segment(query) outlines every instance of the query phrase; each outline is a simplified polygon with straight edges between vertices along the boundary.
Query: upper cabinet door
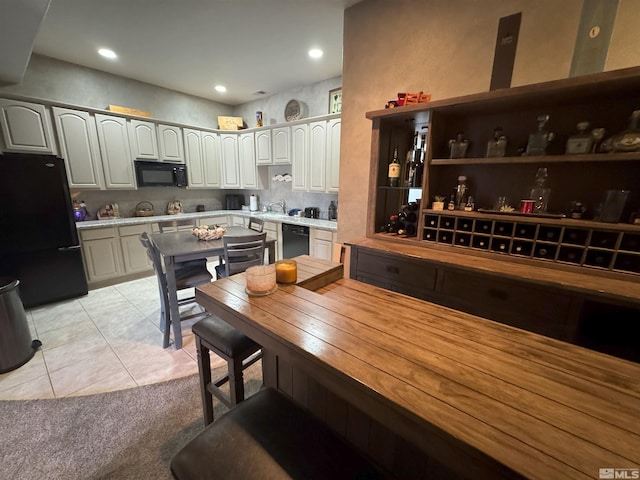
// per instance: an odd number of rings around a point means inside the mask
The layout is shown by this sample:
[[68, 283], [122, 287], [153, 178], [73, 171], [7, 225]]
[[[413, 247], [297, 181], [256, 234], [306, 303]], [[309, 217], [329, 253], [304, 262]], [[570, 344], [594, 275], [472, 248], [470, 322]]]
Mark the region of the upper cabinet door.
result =
[[4, 149], [10, 151], [51, 154], [56, 154], [49, 113], [44, 105], [5, 99], [0, 99], [0, 119], [4, 140]]
[[323, 192], [326, 190], [326, 172], [327, 144], [326, 140], [327, 122], [325, 121], [310, 122], [309, 129], [309, 171], [308, 186], [310, 191]]
[[95, 115], [103, 167], [105, 174], [105, 180], [107, 188], [122, 189], [135, 189], [136, 185], [130, 146], [127, 130], [127, 122], [125, 118], [99, 114]]
[[327, 176], [326, 191], [335, 193], [339, 191], [340, 157], [341, 125], [341, 117], [328, 121], [327, 128]]
[[255, 134], [255, 159], [256, 165], [272, 165], [271, 148], [271, 132], [270, 128], [265, 130], [257, 131]]
[[242, 188], [249, 189], [259, 189], [255, 154], [254, 133], [242, 133], [239, 137], [239, 142], [238, 149], [239, 155], [240, 175]]
[[291, 127], [291, 146], [292, 168], [292, 190], [306, 191], [308, 183], [307, 177], [308, 159], [308, 124], [301, 124]]
[[95, 118], [87, 112], [57, 107], [52, 107], [61, 154], [65, 161], [70, 188], [104, 189], [105, 185], [103, 168], [101, 162]]
[[221, 134], [222, 152], [222, 188], [241, 188], [239, 163], [238, 152], [238, 134]]
[[161, 161], [181, 163], [185, 163], [182, 130], [179, 126], [159, 125], [157, 126], [160, 157]]
[[291, 164], [290, 147], [290, 127], [280, 127], [272, 129], [272, 160], [273, 164]]
[[129, 137], [131, 145], [131, 154], [134, 159], [151, 160], [158, 160], [159, 158], [155, 124], [151, 122], [136, 120], [130, 120], [129, 125]]
[[203, 131], [201, 134], [202, 153], [204, 165], [205, 179], [205, 183], [206, 187], [215, 188], [222, 188], [221, 171], [222, 156], [220, 135], [216, 133]]
[[198, 130], [184, 128], [184, 140], [189, 188], [205, 188], [205, 181], [203, 159], [201, 141], [201, 132]]

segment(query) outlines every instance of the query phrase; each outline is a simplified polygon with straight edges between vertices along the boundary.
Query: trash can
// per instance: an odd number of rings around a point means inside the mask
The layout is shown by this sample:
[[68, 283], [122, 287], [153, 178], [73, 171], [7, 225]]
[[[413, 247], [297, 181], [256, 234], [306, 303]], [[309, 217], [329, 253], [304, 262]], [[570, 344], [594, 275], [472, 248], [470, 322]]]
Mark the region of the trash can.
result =
[[18, 291], [19, 280], [0, 277], [0, 373], [5, 373], [16, 369], [29, 361], [41, 345], [40, 341], [32, 340], [23, 304]]

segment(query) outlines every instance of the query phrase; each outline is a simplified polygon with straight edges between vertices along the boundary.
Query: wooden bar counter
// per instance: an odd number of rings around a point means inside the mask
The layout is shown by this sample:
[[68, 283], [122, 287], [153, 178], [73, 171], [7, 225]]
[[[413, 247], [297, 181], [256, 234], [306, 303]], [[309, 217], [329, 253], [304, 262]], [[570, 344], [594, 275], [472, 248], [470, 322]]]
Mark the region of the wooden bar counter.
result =
[[600, 468], [640, 468], [640, 365], [353, 280], [340, 278], [336, 264], [299, 256], [299, 283], [305, 283], [316, 291], [297, 285], [281, 286], [269, 296], [251, 297], [245, 293], [245, 276], [241, 274], [197, 288], [196, 297], [200, 304], [264, 346], [264, 382], [285, 392], [325, 420], [396, 477], [461, 478], [599, 478]]

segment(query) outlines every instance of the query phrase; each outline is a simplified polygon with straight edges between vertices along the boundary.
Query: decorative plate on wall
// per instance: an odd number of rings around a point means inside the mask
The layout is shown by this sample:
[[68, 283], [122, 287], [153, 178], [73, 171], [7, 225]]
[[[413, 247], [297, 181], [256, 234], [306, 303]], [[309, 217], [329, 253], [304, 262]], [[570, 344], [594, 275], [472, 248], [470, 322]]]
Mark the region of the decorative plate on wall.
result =
[[290, 100], [285, 107], [285, 111], [284, 115], [287, 122], [298, 120], [301, 118], [301, 107], [300, 103], [296, 100]]

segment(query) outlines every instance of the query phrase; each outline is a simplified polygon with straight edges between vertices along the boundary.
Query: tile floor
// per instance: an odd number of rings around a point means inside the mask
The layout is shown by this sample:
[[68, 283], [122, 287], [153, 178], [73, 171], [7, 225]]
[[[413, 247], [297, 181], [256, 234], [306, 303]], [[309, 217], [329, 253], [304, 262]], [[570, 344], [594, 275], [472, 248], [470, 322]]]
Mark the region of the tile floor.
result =
[[[183, 349], [177, 350], [172, 346], [162, 349], [162, 334], [159, 328], [160, 308], [156, 277], [150, 277], [89, 291], [87, 296], [30, 309], [26, 313], [33, 338], [42, 341], [42, 347], [28, 363], [13, 371], [0, 375], [0, 400], [47, 399], [100, 393], [149, 384], [198, 373], [195, 342], [191, 327], [197, 319], [182, 322]], [[212, 367], [225, 365], [224, 360], [212, 355]], [[180, 296], [193, 294], [193, 289], [180, 291]], [[200, 309], [195, 303], [181, 309]]]

